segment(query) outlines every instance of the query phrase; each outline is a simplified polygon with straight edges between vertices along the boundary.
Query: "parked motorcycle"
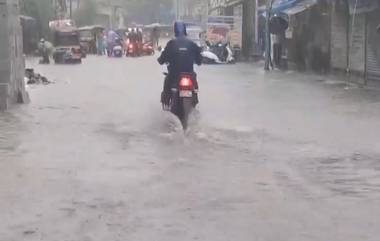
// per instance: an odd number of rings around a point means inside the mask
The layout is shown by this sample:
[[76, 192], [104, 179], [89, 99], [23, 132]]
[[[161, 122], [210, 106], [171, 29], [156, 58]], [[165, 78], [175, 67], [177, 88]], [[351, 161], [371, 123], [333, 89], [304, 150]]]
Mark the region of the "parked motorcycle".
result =
[[[189, 117], [192, 112], [196, 106], [198, 102], [198, 89], [196, 77], [196, 73], [181, 73], [179, 76], [178, 86], [171, 89], [172, 93], [169, 106], [163, 106], [163, 109], [170, 111], [179, 118], [182, 124], [184, 130], [186, 130], [188, 126]], [[167, 73], [164, 74], [167, 75]]]
[[220, 42], [216, 44], [213, 44], [213, 45], [206, 41], [206, 46], [204, 50], [202, 52], [202, 62], [205, 64], [231, 64], [235, 63], [235, 60], [234, 55], [228, 43], [224, 44]]

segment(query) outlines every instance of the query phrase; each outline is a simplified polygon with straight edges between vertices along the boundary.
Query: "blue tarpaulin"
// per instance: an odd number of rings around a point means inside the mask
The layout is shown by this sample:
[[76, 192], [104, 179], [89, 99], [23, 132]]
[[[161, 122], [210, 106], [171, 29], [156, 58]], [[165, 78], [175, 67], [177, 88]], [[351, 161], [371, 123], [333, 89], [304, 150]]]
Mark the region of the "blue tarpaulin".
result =
[[276, 13], [281, 12], [294, 6], [298, 3], [304, 1], [302, 0], [275, 0], [272, 6], [272, 12]]
[[[275, 15], [279, 15], [284, 17], [285, 18], [290, 15], [296, 14], [303, 11], [316, 4], [318, 0], [275, 0], [272, 7], [272, 14]], [[266, 16], [266, 7], [264, 6], [259, 9], [259, 15]]]
[[[272, 6], [272, 11], [273, 13], [277, 13], [292, 7], [296, 5], [299, 2], [304, 0], [275, 0]], [[266, 10], [266, 6], [265, 5], [261, 7], [260, 7], [258, 11], [259, 11], [259, 14], [264, 15], [265, 15]]]

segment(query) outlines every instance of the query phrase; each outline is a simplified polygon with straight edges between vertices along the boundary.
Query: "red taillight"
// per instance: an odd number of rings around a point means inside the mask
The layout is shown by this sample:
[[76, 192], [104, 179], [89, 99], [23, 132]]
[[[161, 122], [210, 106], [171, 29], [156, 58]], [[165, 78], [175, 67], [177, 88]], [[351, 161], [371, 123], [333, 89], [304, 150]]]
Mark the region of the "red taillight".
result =
[[80, 54], [81, 52], [81, 50], [79, 49], [72, 48], [72, 53], [77, 54], [75, 53]]
[[192, 90], [193, 88], [193, 82], [190, 76], [185, 76], [181, 77], [179, 84], [180, 89]]

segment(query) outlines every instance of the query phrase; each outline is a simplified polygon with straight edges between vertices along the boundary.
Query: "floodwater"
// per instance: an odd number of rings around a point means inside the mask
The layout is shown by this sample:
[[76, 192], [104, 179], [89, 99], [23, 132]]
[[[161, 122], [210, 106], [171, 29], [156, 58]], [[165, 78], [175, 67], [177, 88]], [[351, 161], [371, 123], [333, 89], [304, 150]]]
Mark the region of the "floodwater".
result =
[[71, 241], [136, 240], [143, 241], [198, 240], [227, 241], [231, 240], [264, 241], [314, 241], [329, 240], [338, 241], [379, 240], [380, 206], [380, 91], [371, 89], [362, 89], [323, 77], [289, 71], [265, 73], [259, 64], [243, 64], [224, 66], [203, 66], [197, 69], [201, 87], [199, 108], [193, 115], [189, 130], [184, 134], [179, 123], [170, 113], [161, 112], [159, 100], [164, 68], [157, 65], [154, 57], [119, 59], [90, 56], [80, 65], [60, 65], [38, 66], [35, 59], [28, 60], [28, 65], [51, 80], [53, 84], [27, 87], [33, 101], [28, 105], [18, 106], [0, 116], [0, 201], [1, 219], [0, 240], [12, 241], [27, 240]]

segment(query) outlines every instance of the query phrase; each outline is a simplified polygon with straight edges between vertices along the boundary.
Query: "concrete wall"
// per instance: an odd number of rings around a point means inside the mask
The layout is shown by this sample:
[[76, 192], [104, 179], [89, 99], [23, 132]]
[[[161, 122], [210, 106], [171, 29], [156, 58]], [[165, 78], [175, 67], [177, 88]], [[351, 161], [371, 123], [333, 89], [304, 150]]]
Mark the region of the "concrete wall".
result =
[[8, 108], [11, 103], [23, 103], [28, 101], [28, 97], [25, 91], [24, 76], [24, 61], [22, 47], [22, 32], [19, 17], [19, 9], [18, 0], [0, 0], [0, 111]]

